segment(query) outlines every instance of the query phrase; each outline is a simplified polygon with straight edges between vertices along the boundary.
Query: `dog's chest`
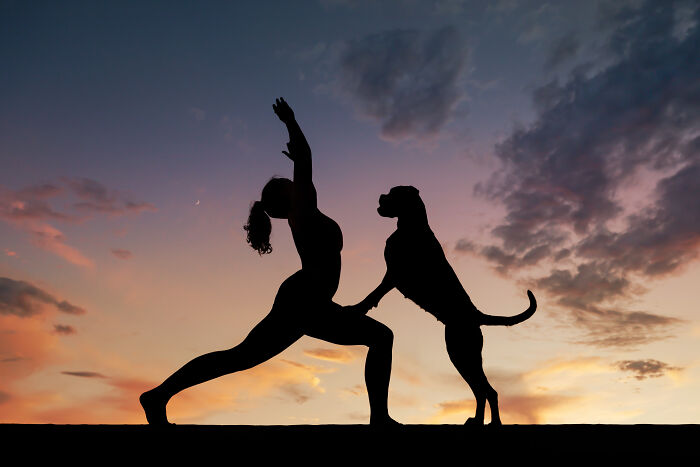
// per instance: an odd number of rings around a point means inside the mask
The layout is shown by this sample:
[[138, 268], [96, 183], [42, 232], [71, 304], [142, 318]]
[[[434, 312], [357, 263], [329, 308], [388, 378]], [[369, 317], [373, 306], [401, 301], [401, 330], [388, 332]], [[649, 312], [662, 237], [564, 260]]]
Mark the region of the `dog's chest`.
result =
[[395, 286], [406, 298], [410, 299], [428, 312], [435, 314], [440, 306], [439, 300], [450, 279], [445, 277], [445, 267], [450, 268], [445, 259], [443, 251], [438, 241], [431, 232], [408, 233], [397, 231], [386, 240], [385, 257], [388, 272]]

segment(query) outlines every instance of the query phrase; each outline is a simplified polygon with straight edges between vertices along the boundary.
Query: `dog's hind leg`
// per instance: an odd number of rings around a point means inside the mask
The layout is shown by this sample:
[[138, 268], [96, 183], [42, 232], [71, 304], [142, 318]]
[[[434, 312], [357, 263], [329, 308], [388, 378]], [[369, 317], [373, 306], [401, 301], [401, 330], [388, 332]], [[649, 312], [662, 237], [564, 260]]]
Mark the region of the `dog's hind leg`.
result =
[[480, 381], [480, 386], [483, 387], [486, 393], [486, 399], [488, 400], [491, 412], [491, 420], [490, 425], [498, 426], [502, 424], [500, 417], [498, 402], [498, 395], [494, 388], [490, 384], [483, 370], [483, 366], [480, 365], [476, 376]]
[[498, 394], [489, 383], [484, 373], [481, 353], [483, 346], [483, 337], [479, 328], [466, 330], [461, 324], [454, 324], [445, 327], [445, 336], [448, 355], [460, 374], [469, 385], [473, 392], [476, 400], [476, 409], [475, 416], [467, 420], [465, 424], [483, 425], [486, 401], [488, 400], [491, 410], [491, 425], [500, 425], [501, 423], [498, 407]]

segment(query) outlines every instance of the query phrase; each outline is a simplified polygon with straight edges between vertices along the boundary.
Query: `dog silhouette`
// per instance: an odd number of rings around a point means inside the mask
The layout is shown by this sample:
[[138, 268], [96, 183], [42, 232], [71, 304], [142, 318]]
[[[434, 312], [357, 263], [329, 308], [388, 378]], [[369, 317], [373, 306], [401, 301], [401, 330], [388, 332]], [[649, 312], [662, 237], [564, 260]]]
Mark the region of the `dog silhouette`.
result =
[[466, 424], [483, 424], [486, 399], [491, 407], [491, 425], [501, 425], [497, 393], [489, 383], [483, 370], [482, 358], [483, 338], [480, 325], [511, 326], [527, 320], [536, 310], [536, 300], [531, 291], [527, 291], [530, 303], [527, 310], [517, 315], [508, 317], [487, 315], [478, 310], [474, 305], [445, 256], [443, 249], [428, 224], [426, 209], [417, 189], [411, 186], [397, 186], [379, 197], [378, 213], [383, 217], [397, 218], [397, 230], [387, 239], [384, 253], [387, 269], [381, 284], [358, 305], [365, 309], [375, 307], [383, 296], [394, 288], [444, 324], [447, 351], [452, 362], [473, 391], [477, 403], [475, 416], [467, 420]]

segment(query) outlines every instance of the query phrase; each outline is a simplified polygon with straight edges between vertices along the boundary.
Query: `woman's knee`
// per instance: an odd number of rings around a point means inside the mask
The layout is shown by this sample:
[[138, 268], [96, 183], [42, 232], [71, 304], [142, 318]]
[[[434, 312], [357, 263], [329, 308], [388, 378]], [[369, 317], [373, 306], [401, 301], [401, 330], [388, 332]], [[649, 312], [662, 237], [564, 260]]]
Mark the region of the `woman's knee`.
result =
[[387, 346], [391, 347], [393, 345], [394, 335], [392, 330], [388, 327], [382, 323], [377, 322], [373, 328], [371, 333], [369, 346], [381, 346], [385, 347]]

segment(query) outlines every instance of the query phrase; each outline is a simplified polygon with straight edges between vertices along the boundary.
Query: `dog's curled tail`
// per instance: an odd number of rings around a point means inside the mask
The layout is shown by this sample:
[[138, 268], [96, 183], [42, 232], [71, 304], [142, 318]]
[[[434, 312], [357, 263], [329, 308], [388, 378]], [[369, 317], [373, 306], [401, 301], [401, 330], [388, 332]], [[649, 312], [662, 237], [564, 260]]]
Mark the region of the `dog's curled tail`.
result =
[[508, 317], [502, 316], [494, 316], [481, 313], [481, 324], [484, 325], [511, 326], [522, 322], [530, 318], [535, 312], [537, 307], [537, 303], [534, 296], [530, 290], [527, 290], [527, 294], [529, 298], [530, 304], [528, 308], [523, 312], [517, 315]]

